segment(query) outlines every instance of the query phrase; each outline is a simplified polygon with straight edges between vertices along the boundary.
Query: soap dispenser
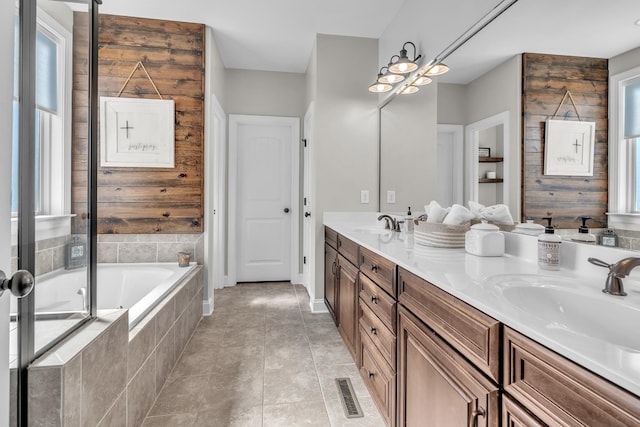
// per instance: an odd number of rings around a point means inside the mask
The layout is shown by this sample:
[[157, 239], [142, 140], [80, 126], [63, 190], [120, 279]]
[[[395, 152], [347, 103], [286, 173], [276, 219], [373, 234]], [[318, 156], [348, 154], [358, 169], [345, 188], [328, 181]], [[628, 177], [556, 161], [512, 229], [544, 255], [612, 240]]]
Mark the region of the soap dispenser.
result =
[[414, 231], [414, 225], [413, 218], [411, 210], [411, 208], [409, 205], [407, 214], [404, 219], [404, 227], [406, 232], [411, 233]]
[[585, 222], [593, 218], [586, 216], [581, 217], [582, 225], [580, 226], [576, 235], [572, 236], [571, 240], [578, 242], [590, 244], [596, 244], [596, 238], [593, 234], [589, 233], [589, 229]]
[[540, 268], [548, 270], [560, 270], [560, 250], [561, 238], [554, 233], [554, 229], [552, 225], [552, 217], [545, 217], [541, 219], [548, 221], [548, 224], [545, 228], [544, 233], [538, 236], [538, 264]]

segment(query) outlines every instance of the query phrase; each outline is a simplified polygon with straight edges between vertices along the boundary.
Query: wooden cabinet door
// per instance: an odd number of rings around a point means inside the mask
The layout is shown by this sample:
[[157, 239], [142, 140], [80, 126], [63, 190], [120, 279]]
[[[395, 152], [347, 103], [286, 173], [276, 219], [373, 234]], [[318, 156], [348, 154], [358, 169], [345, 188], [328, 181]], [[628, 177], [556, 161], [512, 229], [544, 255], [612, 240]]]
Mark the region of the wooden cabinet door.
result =
[[398, 368], [398, 426], [433, 427], [481, 427], [495, 427], [499, 426], [498, 387], [493, 383], [404, 307], [399, 305], [398, 338], [399, 345]]
[[336, 281], [338, 264], [337, 255], [337, 251], [325, 242], [325, 264], [324, 287], [324, 295], [325, 303], [336, 325], [338, 324], [336, 301], [337, 292]]
[[503, 393], [502, 400], [502, 427], [547, 427], [547, 425], [538, 420], [538, 419], [529, 413], [521, 406], [507, 395]]
[[341, 255], [338, 255], [338, 278], [337, 282], [338, 290], [338, 299], [337, 303], [339, 324], [338, 328], [341, 335], [354, 360], [356, 359], [356, 342], [358, 323], [357, 313], [358, 289], [358, 270], [345, 258]]

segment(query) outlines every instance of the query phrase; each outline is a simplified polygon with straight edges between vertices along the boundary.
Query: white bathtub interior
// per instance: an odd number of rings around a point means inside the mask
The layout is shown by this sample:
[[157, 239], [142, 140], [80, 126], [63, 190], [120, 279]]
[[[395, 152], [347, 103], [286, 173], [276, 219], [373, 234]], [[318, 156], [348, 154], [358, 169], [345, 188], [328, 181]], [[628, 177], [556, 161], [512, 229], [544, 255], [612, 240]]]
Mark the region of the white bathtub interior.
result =
[[[129, 309], [129, 329], [131, 329], [167, 295], [191, 271], [195, 268], [196, 263], [192, 263], [189, 267], [180, 267], [175, 263], [150, 263], [146, 264], [98, 264], [97, 275], [98, 310], [124, 308]], [[51, 342], [78, 323], [79, 319], [87, 316], [86, 285], [87, 268], [73, 270], [60, 270], [37, 277], [34, 289], [36, 314], [41, 316], [35, 323], [35, 347], [36, 351]], [[17, 342], [17, 324], [13, 320], [10, 324], [10, 350], [11, 365], [15, 365]], [[11, 298], [11, 314], [16, 315], [17, 299]]]

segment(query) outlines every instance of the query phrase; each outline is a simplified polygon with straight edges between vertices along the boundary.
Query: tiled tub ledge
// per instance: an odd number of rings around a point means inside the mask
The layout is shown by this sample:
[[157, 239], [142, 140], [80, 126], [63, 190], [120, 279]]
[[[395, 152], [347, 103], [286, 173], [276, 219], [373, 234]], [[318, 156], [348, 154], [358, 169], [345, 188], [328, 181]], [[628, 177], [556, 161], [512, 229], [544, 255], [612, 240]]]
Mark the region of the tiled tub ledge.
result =
[[40, 358], [29, 369], [30, 385], [29, 396], [30, 426], [62, 426], [69, 427], [92, 426], [116, 426], [137, 427], [141, 424], [202, 317], [203, 281], [202, 267], [197, 267], [132, 330], [128, 329], [128, 310], [99, 310], [98, 318], [90, 322]]

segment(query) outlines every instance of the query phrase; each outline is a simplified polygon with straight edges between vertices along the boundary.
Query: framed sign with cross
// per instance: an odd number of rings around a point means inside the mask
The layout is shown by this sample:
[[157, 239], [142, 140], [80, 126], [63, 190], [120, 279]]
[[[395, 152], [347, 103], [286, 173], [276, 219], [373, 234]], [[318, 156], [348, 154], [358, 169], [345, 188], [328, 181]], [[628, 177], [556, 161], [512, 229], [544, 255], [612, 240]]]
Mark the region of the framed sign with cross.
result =
[[139, 167], [174, 168], [175, 136], [175, 108], [173, 100], [138, 99], [132, 98], [100, 97], [100, 165], [107, 167]]
[[556, 120], [550, 119], [546, 121], [545, 134], [544, 161], [544, 175], [583, 176], [593, 176], [594, 171], [595, 127], [595, 122]]

